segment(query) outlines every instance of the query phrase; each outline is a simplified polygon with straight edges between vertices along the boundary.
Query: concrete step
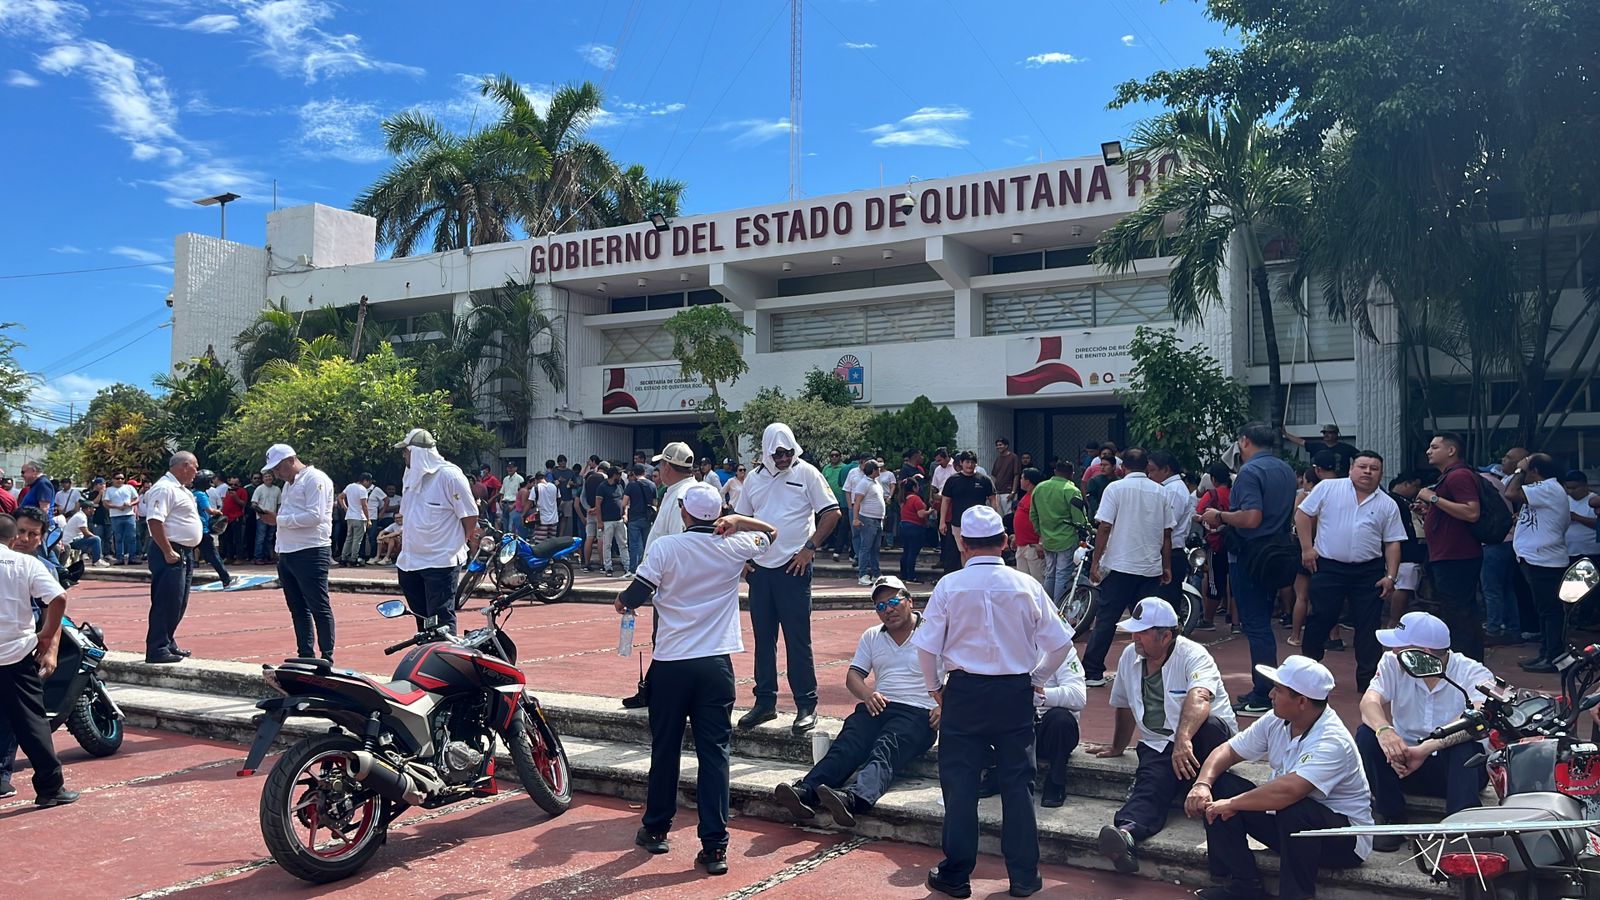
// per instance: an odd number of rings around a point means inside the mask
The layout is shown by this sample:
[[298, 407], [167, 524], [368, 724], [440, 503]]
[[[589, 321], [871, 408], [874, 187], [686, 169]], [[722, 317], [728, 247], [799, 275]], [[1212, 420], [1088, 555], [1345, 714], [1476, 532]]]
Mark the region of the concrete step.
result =
[[[253, 739], [255, 706], [247, 699], [187, 690], [119, 684], [111, 688], [134, 726], [165, 729], [244, 744]], [[599, 740], [563, 732], [575, 789], [638, 800], [644, 796], [649, 764], [649, 747], [636, 742]], [[937, 781], [923, 776], [900, 781], [869, 815], [860, 816], [854, 831], [857, 835], [939, 846], [944, 812]], [[1098, 829], [1112, 817], [1116, 801], [1077, 797], [1060, 809], [1037, 809], [1042, 859], [1092, 869], [1109, 868], [1095, 850]], [[1320, 896], [1342, 900], [1367, 900], [1371, 897], [1415, 898], [1448, 896], [1399, 855], [1379, 855], [1367, 865], [1353, 870], [1323, 873]], [[1142, 876], [1198, 886], [1208, 884], [1203, 827], [1198, 823], [1175, 815], [1164, 832], [1142, 846]], [[731, 763], [731, 797], [734, 813], [787, 822], [788, 814], [770, 799], [773, 785], [802, 777], [805, 766], [735, 753]], [[1001, 821], [999, 798], [989, 798], [980, 802], [981, 852], [998, 853]], [[680, 777], [680, 804], [692, 808], [697, 765], [691, 753], [685, 757]], [[290, 719], [281, 744], [327, 728], [318, 719]], [[677, 840], [692, 840], [692, 816], [680, 816]], [[1277, 857], [1266, 853], [1260, 860], [1268, 879], [1276, 873]], [[802, 827], [833, 827], [825, 813]], [[507, 777], [515, 769], [507, 762], [498, 769]]]

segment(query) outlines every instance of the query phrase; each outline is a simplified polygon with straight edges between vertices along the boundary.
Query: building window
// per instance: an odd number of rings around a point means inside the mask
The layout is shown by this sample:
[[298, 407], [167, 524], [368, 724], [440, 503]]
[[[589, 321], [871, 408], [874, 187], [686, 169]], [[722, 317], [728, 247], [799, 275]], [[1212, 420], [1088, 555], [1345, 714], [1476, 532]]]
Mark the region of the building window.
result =
[[989, 293], [984, 296], [984, 333], [990, 335], [1009, 334], [1115, 325], [1146, 324], [1172, 321], [1168, 306], [1168, 284], [1165, 277], [1070, 285], [1021, 291]]
[[660, 322], [625, 328], [610, 328], [601, 330], [605, 345], [602, 362], [608, 364], [665, 361], [673, 359], [673, 339]]
[[775, 352], [868, 344], [899, 343], [949, 339], [954, 337], [954, 297], [942, 298], [853, 306], [842, 306], [774, 313], [771, 318], [771, 349]]
[[[1090, 257], [1094, 249], [1093, 245], [990, 256], [990, 274], [996, 275], [1056, 268], [1066, 268], [1091, 265]], [[1157, 254], [1155, 246], [1152, 242], [1142, 242], [1135, 254], [1136, 259], [1156, 258]]]
[[610, 298], [607, 310], [611, 313], [630, 313], [651, 310], [671, 309], [724, 302], [722, 295], [714, 289], [703, 289], [692, 291]]
[[[1283, 424], [1287, 427], [1308, 426], [1317, 424], [1317, 385], [1313, 383], [1284, 384], [1288, 410]], [[1264, 421], [1271, 421], [1270, 400], [1270, 386], [1260, 385], [1250, 387], [1252, 416]]]
[[924, 263], [916, 264], [784, 278], [777, 281], [777, 296], [795, 296], [935, 281], [942, 280], [932, 267]]
[[[1298, 301], [1301, 313], [1285, 294], [1289, 266], [1273, 266], [1268, 268], [1273, 290], [1274, 327], [1282, 363], [1341, 361], [1354, 359], [1354, 327], [1349, 321], [1336, 321], [1330, 316], [1320, 280], [1309, 278], [1301, 285]], [[1249, 289], [1248, 312], [1251, 332], [1250, 365], [1266, 365], [1268, 358], [1256, 291], [1253, 284]]]

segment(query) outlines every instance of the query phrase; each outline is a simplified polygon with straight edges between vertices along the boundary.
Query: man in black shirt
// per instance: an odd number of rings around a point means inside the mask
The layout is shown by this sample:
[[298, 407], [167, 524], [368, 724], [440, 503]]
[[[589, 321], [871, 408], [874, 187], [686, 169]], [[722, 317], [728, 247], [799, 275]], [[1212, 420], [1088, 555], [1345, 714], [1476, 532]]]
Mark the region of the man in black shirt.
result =
[[591, 459], [598, 464], [582, 477], [582, 488], [580, 496], [583, 505], [581, 514], [584, 521], [585, 539], [583, 550], [585, 571], [593, 571], [594, 551], [598, 541], [600, 529], [595, 513], [596, 493], [600, 485], [605, 483], [606, 478], [602, 470], [606, 465], [595, 459]]
[[957, 552], [964, 552], [964, 545], [961, 540], [959, 524], [962, 515], [967, 509], [980, 505], [988, 505], [1000, 512], [999, 503], [994, 484], [986, 475], [976, 473], [977, 457], [972, 451], [966, 451], [956, 456], [958, 471], [946, 480], [941, 492], [940, 534], [952, 534]]
[[569, 467], [567, 459], [564, 455], [558, 455], [550, 475], [551, 483], [557, 487], [560, 525], [559, 534], [564, 537], [573, 535], [578, 530], [573, 526], [576, 520], [571, 512], [575, 495], [576, 472]]
[[1407, 538], [1401, 545], [1401, 561], [1398, 578], [1390, 602], [1390, 627], [1394, 626], [1405, 612], [1420, 582], [1421, 567], [1427, 562], [1427, 548], [1417, 537], [1411, 506], [1424, 483], [1421, 473], [1413, 470], [1402, 473], [1390, 481], [1388, 494], [1400, 509], [1400, 519]]
[[645, 477], [646, 466], [636, 462], [631, 468], [629, 480], [624, 489], [624, 510], [626, 525], [628, 552], [627, 574], [632, 577], [643, 559], [646, 540], [654, 520], [655, 486]]
[[1333, 451], [1338, 458], [1337, 472], [1341, 478], [1348, 473], [1350, 462], [1359, 452], [1357, 447], [1341, 440], [1339, 425], [1329, 423], [1322, 428], [1322, 443], [1318, 445], [1311, 444], [1307, 439], [1292, 435], [1285, 429], [1281, 429], [1285, 439], [1306, 449], [1310, 455], [1325, 450]]
[[613, 564], [613, 554], [622, 557], [625, 568], [627, 558], [626, 533], [623, 518], [624, 487], [621, 482], [621, 470], [619, 466], [606, 466], [602, 463], [603, 478], [595, 484], [591, 498], [591, 515], [599, 535], [604, 569], [608, 576], [616, 577], [622, 575]]

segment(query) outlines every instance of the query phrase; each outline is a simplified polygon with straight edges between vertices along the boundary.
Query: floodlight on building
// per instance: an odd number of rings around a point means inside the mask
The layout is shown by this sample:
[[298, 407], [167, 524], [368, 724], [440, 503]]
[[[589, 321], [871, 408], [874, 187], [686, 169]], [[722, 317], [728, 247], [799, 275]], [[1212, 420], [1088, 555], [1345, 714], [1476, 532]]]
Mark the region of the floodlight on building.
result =
[[1023, 233], [1012, 233], [1010, 237], [1010, 242], [1014, 245], [1019, 245], [1023, 243]]
[[195, 205], [205, 206], [218, 205], [220, 214], [220, 231], [219, 238], [226, 240], [226, 204], [242, 198], [240, 195], [230, 192], [225, 192], [220, 194], [194, 200]]
[[1107, 166], [1114, 166], [1123, 163], [1125, 158], [1121, 140], [1105, 141], [1101, 145], [1103, 160]]
[[1074, 224], [1070, 228], [1070, 235], [1075, 238], [1083, 236], [1084, 231], [1083, 226]]
[[647, 279], [641, 277], [637, 279], [636, 285], [641, 288], [646, 287], [647, 283]]
[[836, 267], [842, 265], [843, 261], [843, 257], [838, 255], [833, 255], [830, 260], [831, 265]]
[[686, 282], [690, 281], [690, 275], [687, 273], [680, 273], [679, 278], [679, 282]]
[[783, 262], [781, 265], [781, 270], [784, 272], [789, 272], [793, 270], [793, 264], [790, 262]]
[[656, 231], [661, 232], [667, 232], [670, 228], [670, 221], [664, 212], [656, 211], [649, 214], [649, 221]]
[[602, 281], [597, 284], [597, 291], [602, 294], [606, 293], [607, 289], [606, 283]]

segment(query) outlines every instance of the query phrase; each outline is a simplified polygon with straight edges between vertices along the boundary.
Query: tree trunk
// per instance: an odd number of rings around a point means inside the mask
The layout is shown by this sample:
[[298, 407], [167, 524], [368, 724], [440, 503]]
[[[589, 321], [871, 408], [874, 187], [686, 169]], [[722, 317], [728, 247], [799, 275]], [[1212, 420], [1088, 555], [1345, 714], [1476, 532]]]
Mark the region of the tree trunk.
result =
[[1263, 264], [1251, 268], [1251, 278], [1257, 294], [1268, 360], [1269, 374], [1269, 422], [1276, 428], [1283, 426], [1285, 417], [1283, 406], [1283, 373], [1275, 325], [1268, 273]]

